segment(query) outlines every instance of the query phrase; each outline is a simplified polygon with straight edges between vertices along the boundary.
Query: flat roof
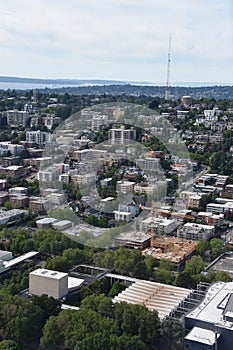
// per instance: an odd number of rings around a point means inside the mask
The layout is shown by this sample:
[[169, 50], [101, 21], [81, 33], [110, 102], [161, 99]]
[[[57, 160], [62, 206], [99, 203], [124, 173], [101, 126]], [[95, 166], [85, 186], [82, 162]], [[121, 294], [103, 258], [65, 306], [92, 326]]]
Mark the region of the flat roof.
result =
[[225, 307], [232, 292], [233, 288], [233, 282], [217, 282], [210, 287], [207, 292], [203, 301], [196, 308], [186, 315], [187, 318], [195, 319], [198, 320], [203, 321], [217, 325], [217, 326], [227, 328], [233, 330], [233, 322], [226, 321], [223, 319]]
[[169, 316], [180, 304], [184, 300], [192, 293], [192, 290], [173, 286], [154, 282], [143, 280], [135, 280], [137, 281], [113, 298], [113, 302], [120, 302], [124, 301], [128, 303], [145, 305], [149, 310], [153, 311], [157, 311], [160, 319]]
[[227, 252], [218, 259], [216, 259], [216, 261], [212, 263], [209, 269], [214, 271], [217, 272], [223, 271], [227, 273], [233, 278], [233, 252]]
[[30, 275], [33, 275], [43, 277], [55, 279], [61, 279], [69, 275], [67, 273], [51, 270], [40, 268], [36, 270], [31, 272]]
[[68, 291], [80, 288], [82, 286], [85, 281], [84, 279], [77, 278], [68, 276]]
[[36, 224], [52, 224], [58, 221], [56, 220], [58, 219], [50, 218], [44, 218], [39, 220], [38, 221], [37, 219]]
[[67, 225], [72, 225], [72, 221], [68, 220], [62, 220], [55, 223], [56, 228], [57, 227], [60, 227], [61, 228]]
[[[215, 332], [205, 329], [197, 327], [194, 327], [188, 334], [185, 338], [186, 340], [190, 340], [196, 342], [213, 346], [215, 343]], [[217, 338], [219, 338], [220, 334], [217, 334]]]
[[130, 241], [131, 242], [138, 242], [142, 243], [147, 240], [151, 238], [150, 234], [146, 234], [145, 232], [141, 232], [137, 231], [136, 232], [132, 230], [133, 231], [124, 232], [115, 237], [114, 240], [118, 240], [125, 241], [126, 243]]
[[11, 259], [13, 260], [3, 262], [3, 264], [5, 267], [6, 268], [10, 268], [18, 264], [39, 254], [40, 253], [36, 251], [33, 251], [29, 252], [18, 257]]
[[7, 211], [3, 210], [0, 209], [0, 218], [9, 218], [9, 219], [16, 215], [22, 214], [23, 216], [23, 214], [27, 215], [28, 213], [28, 211], [27, 210], [17, 209], [12, 209]]
[[25, 190], [28, 191], [28, 188], [24, 187], [11, 187], [9, 190], [9, 191], [14, 190], [21, 191]]

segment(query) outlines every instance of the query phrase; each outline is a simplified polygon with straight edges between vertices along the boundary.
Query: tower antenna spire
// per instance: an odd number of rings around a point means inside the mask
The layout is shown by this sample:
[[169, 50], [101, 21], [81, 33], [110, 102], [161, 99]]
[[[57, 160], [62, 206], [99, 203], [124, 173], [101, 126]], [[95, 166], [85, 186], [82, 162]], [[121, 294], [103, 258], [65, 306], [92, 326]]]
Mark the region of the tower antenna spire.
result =
[[169, 40], [168, 53], [167, 70], [167, 76], [166, 85], [165, 100], [168, 100], [170, 96], [170, 70], [171, 54], [171, 35], [170, 33]]

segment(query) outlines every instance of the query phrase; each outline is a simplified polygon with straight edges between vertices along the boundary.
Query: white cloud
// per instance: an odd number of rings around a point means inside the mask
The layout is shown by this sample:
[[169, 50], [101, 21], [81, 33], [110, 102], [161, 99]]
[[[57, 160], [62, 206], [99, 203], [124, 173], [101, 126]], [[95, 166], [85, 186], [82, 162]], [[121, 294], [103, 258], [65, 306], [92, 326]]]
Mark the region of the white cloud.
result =
[[[172, 33], [172, 69], [176, 72], [190, 73], [190, 67], [194, 65], [199, 66], [200, 76], [193, 75], [192, 79], [202, 80], [201, 74], [205, 73], [206, 78], [210, 81], [213, 71], [209, 77], [205, 71], [208, 66], [206, 62], [211, 62], [211, 66], [218, 66], [218, 76], [222, 70], [222, 80], [229, 79], [230, 62], [233, 58], [232, 47], [233, 37], [231, 0], [198, 0], [194, 2], [165, 0], [161, 1], [155, 0], [120, 0], [48, 0], [31, 1], [27, 0], [9, 0], [1, 4], [0, 17], [0, 44], [4, 51], [0, 58], [0, 63], [5, 75], [22, 75], [25, 71], [34, 76], [45, 76], [80, 77], [80, 70], [83, 78], [99, 78], [116, 78], [138, 80], [164, 80], [165, 74], [169, 34]], [[174, 73], [175, 80], [180, 80], [178, 76]]]

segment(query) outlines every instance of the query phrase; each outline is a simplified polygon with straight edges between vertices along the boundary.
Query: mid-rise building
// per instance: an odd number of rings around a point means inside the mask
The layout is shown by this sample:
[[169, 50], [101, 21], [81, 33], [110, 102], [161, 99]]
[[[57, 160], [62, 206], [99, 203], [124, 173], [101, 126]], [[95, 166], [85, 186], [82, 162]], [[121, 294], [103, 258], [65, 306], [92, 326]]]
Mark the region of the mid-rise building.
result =
[[11, 127], [26, 127], [27, 123], [28, 123], [29, 119], [30, 116], [28, 111], [10, 110], [8, 111], [7, 112], [7, 125]]
[[125, 145], [133, 143], [136, 141], [136, 130], [132, 129], [125, 129], [125, 127], [123, 126], [119, 128], [113, 128], [109, 130], [108, 138], [108, 142], [113, 145]]
[[190, 223], [186, 223], [183, 227], [180, 227], [177, 231], [177, 237], [186, 239], [195, 240], [195, 241], [198, 240], [203, 239], [203, 238], [208, 240], [214, 236], [215, 230], [215, 226], [211, 225], [207, 225], [192, 223], [188, 222]]
[[117, 181], [117, 191], [118, 191], [124, 194], [132, 193], [134, 188], [135, 182], [120, 180], [121, 181]]
[[35, 143], [39, 145], [45, 145], [51, 138], [51, 134], [47, 132], [43, 132], [43, 131], [38, 130], [36, 131], [27, 131], [26, 134], [26, 141], [29, 142]]
[[66, 273], [50, 270], [40, 268], [34, 271], [29, 274], [29, 293], [33, 295], [42, 296], [40, 295], [46, 294], [50, 297], [52, 297], [56, 299], [60, 299], [68, 294], [68, 274]]

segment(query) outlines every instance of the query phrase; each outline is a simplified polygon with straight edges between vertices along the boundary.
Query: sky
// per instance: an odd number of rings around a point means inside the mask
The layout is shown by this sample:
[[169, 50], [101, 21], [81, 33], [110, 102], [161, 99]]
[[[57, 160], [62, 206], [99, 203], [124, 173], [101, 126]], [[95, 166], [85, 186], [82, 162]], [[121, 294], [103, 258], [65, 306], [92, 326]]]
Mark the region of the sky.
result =
[[0, 10], [0, 75], [9, 76], [43, 78], [96, 79], [111, 79], [133, 81], [145, 81], [166, 84], [169, 35], [171, 37], [170, 84], [177, 82], [213, 82], [233, 84], [233, 0], [196, 0], [192, 1], [182, 0], [43, 0], [2, 0]]

